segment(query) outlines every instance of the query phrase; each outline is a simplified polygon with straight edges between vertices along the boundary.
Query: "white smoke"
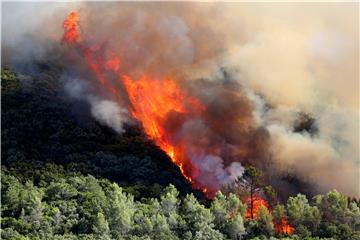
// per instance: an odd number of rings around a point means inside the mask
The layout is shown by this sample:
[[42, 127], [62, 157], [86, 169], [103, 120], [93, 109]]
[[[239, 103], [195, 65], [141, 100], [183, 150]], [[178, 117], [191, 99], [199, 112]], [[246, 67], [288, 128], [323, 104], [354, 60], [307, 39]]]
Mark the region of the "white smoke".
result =
[[277, 164], [278, 170], [285, 173], [292, 173], [306, 181], [314, 184], [318, 191], [322, 192], [335, 188], [340, 189], [345, 193], [349, 195], [357, 195], [358, 182], [353, 178], [358, 175], [359, 164], [350, 159], [343, 158], [344, 156], [327, 142], [321, 138], [312, 137], [308, 134], [304, 133], [294, 133], [285, 129], [284, 127], [277, 125], [272, 125], [268, 127], [272, 138], [271, 151]]
[[101, 123], [107, 125], [112, 128], [120, 134], [124, 132], [123, 125], [123, 123], [127, 121], [129, 119], [128, 117], [128, 113], [126, 109], [122, 108], [116, 103], [112, 101], [106, 100], [99, 100], [95, 98], [92, 98], [90, 102], [91, 104], [91, 112], [96, 119]]
[[210, 190], [215, 192], [224, 186], [233, 183], [237, 178], [241, 177], [244, 172], [244, 167], [238, 162], [232, 162], [229, 166], [225, 168], [223, 159], [221, 157], [213, 155], [193, 155], [191, 159], [195, 166], [201, 169], [201, 174], [195, 177], [196, 182], [200, 184], [200, 186], [205, 187], [211, 187]]
[[90, 88], [88, 82], [77, 78], [72, 78], [68, 76], [64, 75], [65, 83], [64, 88], [65, 92], [69, 94], [73, 98], [79, 100], [83, 100], [87, 101], [90, 105], [90, 110], [92, 115], [96, 119], [101, 123], [110, 127], [120, 134], [124, 133], [123, 124], [129, 121], [129, 114], [126, 108], [122, 107], [117, 103], [113, 101], [105, 99], [101, 99], [90, 92]]

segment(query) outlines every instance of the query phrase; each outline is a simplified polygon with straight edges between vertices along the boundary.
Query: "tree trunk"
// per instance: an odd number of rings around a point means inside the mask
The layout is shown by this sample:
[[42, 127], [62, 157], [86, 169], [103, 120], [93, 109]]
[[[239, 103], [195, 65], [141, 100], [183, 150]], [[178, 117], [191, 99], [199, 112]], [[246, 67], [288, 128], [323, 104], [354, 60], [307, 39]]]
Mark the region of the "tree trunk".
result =
[[250, 209], [251, 219], [254, 219], [253, 211], [254, 205], [253, 192], [253, 188], [251, 185], [250, 193], [250, 197], [251, 201], [250, 204]]

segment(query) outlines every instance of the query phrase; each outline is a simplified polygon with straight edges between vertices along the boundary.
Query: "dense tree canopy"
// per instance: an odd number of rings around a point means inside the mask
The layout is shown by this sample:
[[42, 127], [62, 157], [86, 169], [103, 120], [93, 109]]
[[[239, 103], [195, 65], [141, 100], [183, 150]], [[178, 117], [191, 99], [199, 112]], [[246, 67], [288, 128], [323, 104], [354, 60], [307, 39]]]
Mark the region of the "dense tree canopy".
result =
[[2, 170], [2, 208], [1, 235], [3, 239], [215, 239], [257, 239], [265, 239], [280, 236], [274, 230], [274, 219], [281, 217], [286, 217], [295, 229], [295, 234], [287, 237], [294, 239], [311, 239], [316, 236], [326, 239], [360, 239], [360, 210], [358, 206], [336, 191], [332, 191], [325, 195], [319, 195], [310, 203], [304, 195], [300, 195], [290, 198], [285, 206], [280, 205], [272, 212], [262, 205], [256, 219], [247, 219], [243, 217], [246, 206], [236, 195], [232, 194], [226, 196], [219, 192], [209, 207], [204, 206], [191, 194], [181, 198], [176, 188], [172, 184], [162, 190], [159, 198], [144, 198], [140, 201], [135, 201], [133, 195], [127, 193], [117, 184], [105, 179], [97, 179], [90, 175], [86, 176], [80, 175], [55, 177], [50, 181], [37, 186], [31, 181], [22, 182], [5, 170]]

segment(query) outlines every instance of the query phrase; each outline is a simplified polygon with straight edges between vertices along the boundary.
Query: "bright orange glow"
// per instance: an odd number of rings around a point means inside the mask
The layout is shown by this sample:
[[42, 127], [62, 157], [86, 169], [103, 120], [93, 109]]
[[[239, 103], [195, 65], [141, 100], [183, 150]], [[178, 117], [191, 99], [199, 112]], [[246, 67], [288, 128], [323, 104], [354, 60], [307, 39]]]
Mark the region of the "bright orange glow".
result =
[[[246, 214], [246, 218], [249, 219], [256, 219], [257, 217], [261, 206], [263, 206], [269, 209], [269, 205], [266, 200], [262, 198], [259, 196], [253, 196], [253, 198], [247, 198], [246, 201], [245, 201], [248, 206]], [[252, 207], [252, 211], [253, 217], [251, 214], [251, 205]]]
[[286, 219], [284, 216], [281, 220], [281, 223], [275, 223], [274, 226], [275, 224], [275, 229], [276, 233], [281, 234], [290, 235], [294, 233], [294, 228], [286, 222], [288, 221]]
[[[63, 26], [65, 30], [62, 40], [69, 44], [75, 44], [80, 50], [87, 64], [94, 74], [98, 82], [110, 93], [116, 98], [120, 95], [117, 86], [119, 83], [125, 86], [131, 105], [130, 111], [131, 115], [141, 123], [147, 135], [170, 157], [172, 162], [178, 166], [182, 174], [195, 188], [199, 188], [210, 198], [214, 197], [215, 192], [198, 185], [193, 179], [199, 175], [199, 170], [192, 164], [184, 149], [184, 145], [180, 140], [175, 141], [170, 131], [167, 126], [167, 118], [172, 114], [180, 118], [188, 114], [200, 114], [204, 109], [203, 105], [196, 99], [188, 95], [177, 83], [173, 77], [154, 77], [149, 74], [144, 74], [138, 79], [134, 79], [124, 72], [120, 72], [120, 66], [121, 60], [111, 52], [110, 58], [106, 59], [101, 58], [102, 54], [99, 54], [102, 49], [101, 45], [95, 44], [91, 46], [87, 46], [80, 42], [79, 21], [79, 14], [76, 12], [71, 12], [65, 21]], [[120, 78], [118, 83], [113, 82], [113, 80], [107, 78], [107, 72], [113, 72]]]
[[[263, 206], [271, 212], [270, 206], [266, 200], [259, 196], [255, 196], [251, 199], [252, 198], [247, 198], [245, 202], [248, 206], [246, 214], [246, 219], [257, 219], [259, 212], [261, 206]], [[275, 221], [274, 222], [275, 229], [276, 233], [281, 234], [289, 235], [293, 234], [294, 230], [294, 228], [289, 224], [288, 223], [285, 217], [283, 217], [280, 224]], [[253, 218], [252, 218], [251, 211], [251, 203], [253, 207]]]
[[[136, 80], [131, 79], [129, 76], [123, 76], [122, 79], [128, 93], [133, 108], [131, 112], [134, 118], [138, 119], [142, 124], [146, 133], [153, 139], [158, 146], [166, 152], [171, 159], [179, 168], [185, 178], [191, 182], [193, 182], [192, 177], [196, 171], [189, 160], [187, 158], [183, 151], [183, 147], [181, 143], [174, 144], [168, 133], [165, 129], [166, 121], [168, 115], [173, 113], [178, 114], [186, 114], [190, 111], [187, 105], [192, 105], [191, 109], [199, 112], [203, 109], [200, 103], [195, 99], [189, 96], [184, 92], [180, 88], [173, 79], [169, 78], [161, 79], [154, 79], [144, 74], [140, 79]], [[208, 190], [203, 189], [204, 193]]]
[[80, 34], [78, 30], [79, 20], [79, 13], [77, 12], [71, 12], [68, 16], [66, 20], [64, 21], [63, 26], [65, 30], [65, 32], [63, 36], [63, 41], [67, 42], [69, 44], [73, 43], [78, 41], [80, 37]]

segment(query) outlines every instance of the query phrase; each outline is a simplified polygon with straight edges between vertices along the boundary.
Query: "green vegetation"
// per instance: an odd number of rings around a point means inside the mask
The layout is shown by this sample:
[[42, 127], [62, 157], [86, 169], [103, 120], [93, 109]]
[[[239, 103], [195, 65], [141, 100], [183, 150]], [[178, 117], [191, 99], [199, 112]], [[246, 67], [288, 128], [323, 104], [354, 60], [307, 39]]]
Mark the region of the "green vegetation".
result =
[[[37, 239], [164, 239], [210, 239], [325, 239], [360, 239], [360, 215], [359, 202], [334, 191], [310, 199], [302, 194], [291, 197], [282, 204], [278, 204], [275, 190], [263, 181], [261, 172], [250, 165], [246, 170], [244, 176], [237, 181], [235, 185], [218, 193], [212, 201], [205, 200], [200, 192], [193, 190], [163, 151], [146, 138], [138, 126], [125, 126], [126, 132], [121, 137], [110, 129], [97, 123], [91, 116], [86, 103], [76, 100], [71, 100], [62, 92], [60, 70], [44, 65], [39, 65], [40, 73], [16, 75], [8, 69], [3, 69], [1, 74], [2, 98], [2, 125], [1, 216], [1, 238], [14, 240]], [[269, 208], [261, 207], [254, 215], [254, 200], [245, 203], [244, 199], [261, 195], [269, 204]], [[284, 218], [295, 229], [291, 236], [276, 231], [277, 225], [281, 224]]]
[[295, 234], [287, 239], [318, 239], [311, 236], [318, 236], [322, 239], [360, 239], [360, 210], [355, 202], [349, 202], [346, 197], [334, 190], [325, 195], [317, 196], [309, 203], [307, 198], [302, 194], [289, 198], [285, 206], [278, 205], [272, 215], [264, 206], [260, 208], [258, 215], [253, 219], [248, 220], [243, 217], [247, 206], [234, 194], [230, 193], [227, 197], [219, 192], [211, 203], [209, 207], [204, 206], [191, 194], [179, 198], [179, 192], [172, 184], [162, 190], [158, 198], [144, 198], [140, 201], [135, 201], [133, 195], [127, 193], [117, 184], [105, 179], [99, 180], [90, 175], [64, 176], [54, 176], [37, 187], [30, 179], [23, 183], [6, 171], [2, 171], [2, 228], [1, 235], [3, 239], [215, 239], [274, 239], [279, 236], [274, 230], [273, 218], [280, 212], [280, 217], [286, 217], [295, 229]]

